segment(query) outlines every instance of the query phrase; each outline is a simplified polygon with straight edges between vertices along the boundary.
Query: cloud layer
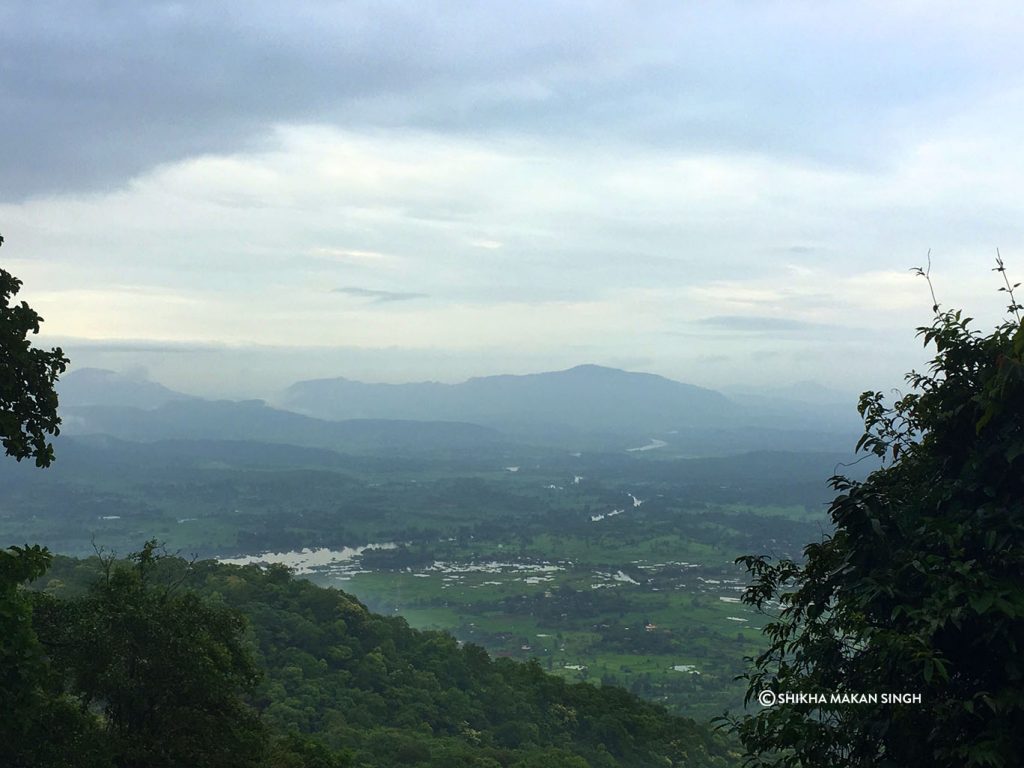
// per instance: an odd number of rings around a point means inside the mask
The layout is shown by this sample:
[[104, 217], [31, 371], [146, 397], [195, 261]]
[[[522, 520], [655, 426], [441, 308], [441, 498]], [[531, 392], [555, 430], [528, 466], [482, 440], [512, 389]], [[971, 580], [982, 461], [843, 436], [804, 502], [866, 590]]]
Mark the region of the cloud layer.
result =
[[[0, 157], [0, 226], [4, 265], [26, 280], [26, 297], [41, 308], [50, 336], [79, 340], [84, 360], [108, 343], [131, 365], [128, 348], [160, 349], [160, 344], [255, 350], [359, 350], [358, 372], [368, 378], [438, 378], [594, 362], [646, 368], [702, 384], [721, 385], [752, 376], [780, 382], [811, 378], [852, 387], [884, 385], [921, 360], [911, 330], [928, 319], [929, 298], [908, 272], [933, 247], [940, 300], [992, 322], [1000, 307], [988, 269], [999, 244], [1011, 269], [1024, 262], [1024, 212], [1017, 193], [1024, 159], [1016, 128], [1024, 116], [1020, 10], [1011, 3], [963, 10], [958, 4], [679, 3], [351, 3], [116, 3], [5, 4], [0, 15]], [[295, 361], [263, 367], [280, 377], [304, 375]], [[209, 387], [226, 389], [227, 363], [209, 374]]]

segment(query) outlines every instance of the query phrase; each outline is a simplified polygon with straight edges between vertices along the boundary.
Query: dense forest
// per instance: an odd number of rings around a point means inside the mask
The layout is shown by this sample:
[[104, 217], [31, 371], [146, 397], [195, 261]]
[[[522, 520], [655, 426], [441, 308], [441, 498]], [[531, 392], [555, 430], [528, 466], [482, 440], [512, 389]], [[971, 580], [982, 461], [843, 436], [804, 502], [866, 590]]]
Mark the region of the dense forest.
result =
[[671, 714], [622, 690], [566, 681], [545, 673], [538, 664], [491, 658], [479, 646], [458, 644], [449, 634], [412, 630], [403, 619], [374, 615], [349, 594], [294, 578], [286, 568], [228, 565], [162, 556], [151, 543], [127, 560], [55, 558], [47, 572], [35, 581], [31, 599], [33, 628], [47, 659], [45, 685], [50, 701], [70, 703], [81, 718], [66, 722], [44, 743], [22, 743], [15, 765], [56, 765], [73, 752], [79, 765], [203, 765], [348, 766], [440, 765], [451, 766], [725, 766], [735, 764], [736, 746], [707, 727]]

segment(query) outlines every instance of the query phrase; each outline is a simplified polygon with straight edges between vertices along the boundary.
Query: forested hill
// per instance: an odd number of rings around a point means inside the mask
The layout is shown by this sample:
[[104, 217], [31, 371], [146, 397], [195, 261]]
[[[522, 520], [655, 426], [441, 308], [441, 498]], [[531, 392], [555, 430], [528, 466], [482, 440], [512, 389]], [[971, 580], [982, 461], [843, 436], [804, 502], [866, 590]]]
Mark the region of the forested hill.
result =
[[[448, 634], [412, 630], [402, 618], [376, 615], [343, 591], [321, 588], [292, 576], [284, 567], [242, 567], [201, 560], [188, 567], [182, 559], [160, 559], [155, 584], [181, 584], [174, 589], [195, 592], [207, 606], [240, 613], [248, 623], [247, 637], [262, 677], [247, 699], [260, 713], [280, 754], [278, 763], [291, 766], [432, 766], [488, 768], [654, 766], [736, 766], [736, 747], [705, 725], [673, 715], [622, 690], [568, 682], [545, 673], [537, 664], [490, 658], [483, 649], [470, 645], [462, 647]], [[35, 586], [43, 591], [37, 603], [36, 620], [44, 646], [56, 631], [51, 618], [75, 615], [65, 607], [91, 598], [86, 586], [100, 574], [100, 561], [59, 557]], [[169, 627], [175, 620], [172, 608], [164, 608]], [[305, 744], [302, 750], [288, 752], [287, 745]]]

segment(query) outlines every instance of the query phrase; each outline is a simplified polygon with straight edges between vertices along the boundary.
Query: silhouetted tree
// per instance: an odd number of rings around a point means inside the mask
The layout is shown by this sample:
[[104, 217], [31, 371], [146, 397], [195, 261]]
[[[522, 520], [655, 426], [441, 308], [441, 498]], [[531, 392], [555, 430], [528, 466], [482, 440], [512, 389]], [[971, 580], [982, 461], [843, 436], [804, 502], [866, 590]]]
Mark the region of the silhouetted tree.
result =
[[[804, 563], [784, 560], [773, 565], [764, 557], [741, 557], [756, 579], [744, 597], [749, 604], [778, 613], [764, 631], [770, 643], [749, 674], [748, 702], [764, 691], [830, 695], [835, 692], [921, 694], [921, 704], [784, 704], [728, 721], [738, 732], [754, 765], [817, 767], [822, 766], [1024, 766], [1024, 328], [1013, 285], [1005, 281], [1010, 302], [1008, 319], [987, 336], [970, 328], [971, 319], [935, 306], [936, 320], [918, 334], [937, 351], [927, 373], [906, 376], [914, 391], [888, 405], [879, 392], [866, 392], [859, 401], [866, 431], [858, 446], [881, 458], [884, 465], [862, 482], [832, 478], [837, 495], [830, 507], [835, 533], [806, 548]], [[1006, 279], [1001, 260], [996, 269]]]
[[46, 351], [32, 346], [28, 339], [29, 334], [38, 334], [42, 319], [26, 302], [12, 303], [13, 297], [19, 292], [22, 282], [6, 271], [0, 268], [0, 438], [6, 453], [19, 461], [25, 458], [33, 458], [39, 467], [49, 466], [53, 459], [53, 449], [46, 436], [59, 434], [60, 419], [57, 415], [58, 398], [54, 386], [59, 375], [65, 371], [69, 361], [59, 347]]

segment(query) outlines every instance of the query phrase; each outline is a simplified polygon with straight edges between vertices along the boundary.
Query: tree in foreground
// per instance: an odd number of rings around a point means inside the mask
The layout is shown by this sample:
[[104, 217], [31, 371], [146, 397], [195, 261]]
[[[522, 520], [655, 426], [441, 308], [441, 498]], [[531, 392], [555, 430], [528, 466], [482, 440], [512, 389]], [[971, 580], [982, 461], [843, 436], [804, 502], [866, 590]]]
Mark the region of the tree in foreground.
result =
[[[32, 609], [23, 586], [46, 571], [52, 557], [45, 548], [25, 546], [0, 548], [0, 747], [4, 764], [15, 766], [67, 765], [73, 757], [77, 765], [88, 766], [99, 742], [94, 720], [76, 707], [74, 701], [54, 691], [45, 653], [32, 627]], [[0, 268], [0, 440], [7, 455], [19, 460], [32, 457], [40, 468], [50, 465], [54, 452], [46, 437], [58, 433], [60, 421], [56, 413], [57, 397], [53, 384], [69, 363], [59, 348], [47, 351], [32, 347], [27, 335], [38, 332], [41, 319], [24, 301], [17, 305], [11, 302], [20, 289], [22, 281]]]
[[59, 434], [60, 419], [57, 414], [58, 398], [54, 386], [59, 375], [65, 371], [69, 362], [59, 347], [48, 351], [32, 346], [27, 336], [39, 333], [42, 318], [25, 302], [15, 303], [14, 299], [23, 283], [0, 267], [0, 439], [7, 455], [16, 459], [33, 458], [39, 467], [49, 466], [53, 459], [53, 449], [46, 436]]
[[43, 768], [72, 765], [88, 768], [106, 764], [102, 734], [95, 718], [81, 709], [77, 698], [62, 693], [58, 680], [52, 675], [44, 649], [32, 626], [32, 605], [22, 585], [45, 573], [50, 561], [49, 552], [37, 546], [9, 548], [0, 552], [0, 765], [16, 768]]
[[970, 328], [971, 318], [935, 307], [935, 321], [917, 332], [936, 351], [927, 373], [906, 376], [913, 391], [888, 405], [877, 391], [862, 394], [859, 407], [867, 428], [858, 445], [882, 459], [882, 466], [861, 483], [837, 476], [831, 482], [838, 494], [829, 507], [835, 531], [821, 542], [807, 546], [803, 563], [750, 556], [740, 559], [755, 577], [744, 601], [776, 615], [764, 630], [770, 644], [748, 674], [748, 703], [763, 693], [920, 693], [920, 704], [783, 704], [727, 721], [739, 734], [752, 765], [816, 768], [823, 766], [986, 766], [1013, 768], [1024, 764], [1024, 329], [1018, 304], [1000, 259], [996, 264], [1010, 301], [1008, 319], [987, 335]]
[[[243, 638], [244, 620], [234, 611], [147, 581], [159, 558], [150, 542], [134, 558], [135, 568], [109, 566], [105, 577], [84, 600], [65, 602], [29, 597], [23, 585], [41, 576], [51, 564], [50, 552], [38, 546], [0, 548], [0, 765], [30, 768], [53, 766], [243, 766], [255, 765], [266, 749], [266, 730], [241, 695], [255, 682], [256, 668]], [[31, 457], [39, 467], [48, 467], [55, 457], [47, 436], [59, 434], [55, 382], [69, 363], [59, 348], [46, 351], [32, 346], [28, 335], [38, 333], [41, 318], [26, 302], [13, 303], [22, 281], [0, 268], [0, 437], [6, 454], [19, 461]], [[42, 640], [33, 625], [46, 627]]]
[[260, 675], [244, 638], [245, 620], [238, 612], [199, 597], [194, 591], [179, 588], [181, 579], [170, 579], [162, 571], [163, 557], [152, 540], [126, 562], [103, 557], [104, 572], [83, 599], [64, 601], [39, 596], [36, 620], [44, 646], [48, 648], [54, 668], [85, 709], [100, 712], [106, 741], [115, 766], [156, 768], [189, 765], [216, 767], [257, 765], [265, 751], [266, 732], [254, 709], [245, 702], [243, 694], [252, 689]]

